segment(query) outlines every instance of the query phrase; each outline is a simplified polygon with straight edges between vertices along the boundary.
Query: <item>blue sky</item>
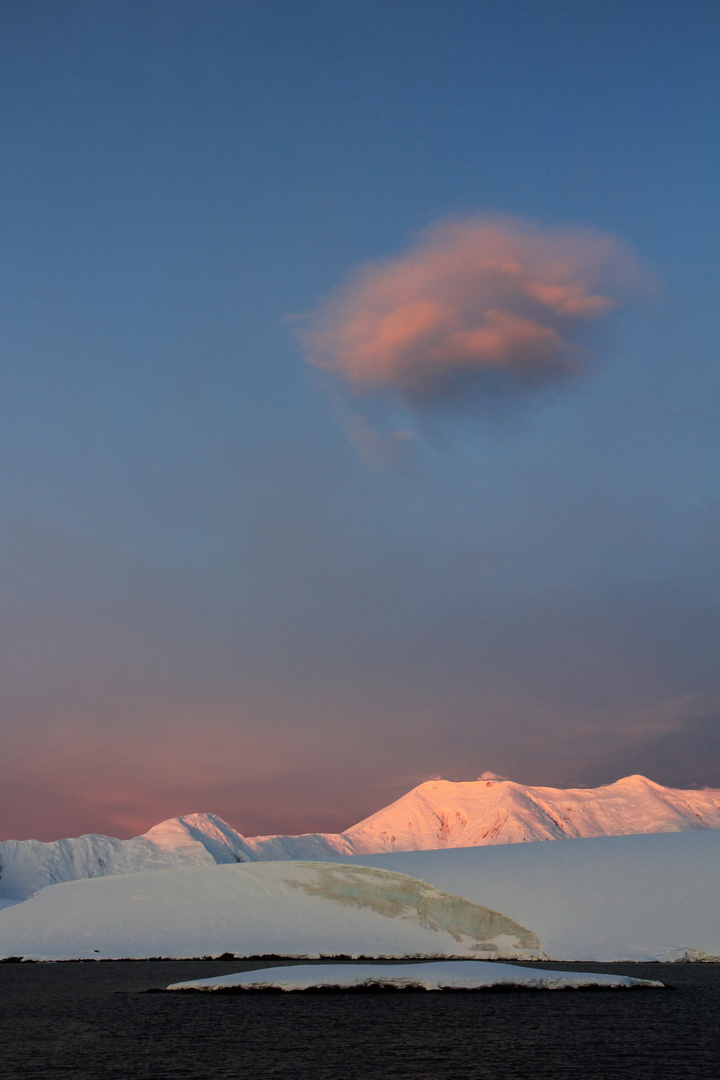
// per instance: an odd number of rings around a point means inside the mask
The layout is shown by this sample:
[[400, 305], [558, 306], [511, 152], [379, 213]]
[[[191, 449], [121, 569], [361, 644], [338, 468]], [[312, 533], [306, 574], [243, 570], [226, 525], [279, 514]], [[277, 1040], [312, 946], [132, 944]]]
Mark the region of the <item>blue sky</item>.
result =
[[[92, 830], [129, 835], [177, 813], [214, 810], [246, 833], [342, 829], [432, 775], [470, 780], [488, 769], [527, 783], [585, 786], [639, 771], [667, 784], [720, 786], [718, 647], [718, 151], [720, 13], [714, 2], [486, 3], [18, 2], [7, 0], [1, 21], [3, 254], [0, 516], [0, 736], [6, 770], [0, 802], [3, 835], [53, 837]], [[489, 220], [544, 254], [551, 275], [555, 240], [571, 235], [582, 267], [562, 287], [584, 289], [589, 237], [606, 237], [617, 257], [600, 285], [619, 302], [571, 348], [579, 373], [519, 381], [516, 369], [463, 367], [449, 397], [429, 390], [412, 399], [396, 374], [367, 389], [337, 357], [321, 364], [299, 332], [335, 302], [345, 329], [367, 301], [356, 283], [422, 261], [428, 227], [469, 229]], [[630, 290], [619, 281], [633, 258], [642, 284]], [[383, 364], [419, 362], [411, 347]], [[441, 282], [447, 304], [459, 278]], [[525, 293], [512, 313], [528, 315]]]

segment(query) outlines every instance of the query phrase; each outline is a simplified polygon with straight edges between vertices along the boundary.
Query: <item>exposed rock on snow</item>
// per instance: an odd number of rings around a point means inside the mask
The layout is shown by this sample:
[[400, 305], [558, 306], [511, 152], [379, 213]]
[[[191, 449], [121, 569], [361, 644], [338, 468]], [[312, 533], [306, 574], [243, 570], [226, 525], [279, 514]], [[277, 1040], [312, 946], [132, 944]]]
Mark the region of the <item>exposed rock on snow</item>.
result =
[[533, 989], [623, 988], [642, 987], [662, 988], [664, 983], [619, 975], [553, 971], [478, 961], [444, 961], [419, 964], [372, 965], [366, 964], [306, 965], [277, 967], [173, 984], [166, 988], [172, 991], [250, 991], [267, 990], [300, 991], [312, 989], [365, 989], [382, 988], [430, 990], [474, 990], [500, 986]]
[[499, 913], [393, 871], [325, 863], [269, 862], [135, 874], [61, 884], [44, 889], [31, 899], [0, 912], [0, 956], [22, 956], [29, 959], [191, 957], [230, 954], [240, 957], [274, 954], [295, 957], [348, 956], [396, 957], [407, 956], [447, 956], [532, 959], [543, 956], [536, 934]]

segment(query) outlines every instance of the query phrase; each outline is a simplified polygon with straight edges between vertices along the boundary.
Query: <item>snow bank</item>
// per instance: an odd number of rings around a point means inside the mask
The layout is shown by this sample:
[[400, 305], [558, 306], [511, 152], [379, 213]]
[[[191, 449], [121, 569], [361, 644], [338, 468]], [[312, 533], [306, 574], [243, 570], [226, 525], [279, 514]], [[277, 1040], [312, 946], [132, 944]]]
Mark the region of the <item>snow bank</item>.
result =
[[682, 955], [720, 957], [720, 831], [692, 832], [578, 839], [570, 843], [558, 842], [370, 855], [348, 860], [413, 875], [440, 888], [499, 910], [536, 932], [547, 955], [555, 959], [582, 961], [651, 960]]
[[444, 990], [472, 990], [500, 986], [533, 989], [621, 988], [642, 987], [663, 988], [662, 982], [611, 974], [597, 974], [534, 969], [499, 963], [476, 961], [446, 961], [418, 964], [372, 965], [368, 964], [304, 965], [269, 968], [173, 984], [166, 988], [172, 991], [193, 991], [268, 990], [299, 991], [311, 989], [334, 989], [391, 987], [397, 989]]
[[452, 956], [529, 959], [543, 955], [533, 932], [485, 906], [448, 894], [394, 871], [323, 863], [272, 862], [133, 874], [59, 884], [44, 889], [31, 899], [0, 911], [0, 956], [21, 956], [31, 959], [189, 957], [231, 954], [242, 957], [272, 954], [301, 957], [339, 956]]

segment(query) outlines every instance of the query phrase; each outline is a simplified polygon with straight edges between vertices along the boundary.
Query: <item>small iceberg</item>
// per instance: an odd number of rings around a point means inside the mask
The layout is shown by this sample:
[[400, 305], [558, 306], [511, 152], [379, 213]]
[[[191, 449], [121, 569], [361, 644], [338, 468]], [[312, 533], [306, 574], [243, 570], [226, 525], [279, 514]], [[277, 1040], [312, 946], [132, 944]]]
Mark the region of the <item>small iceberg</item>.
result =
[[658, 962], [669, 963], [695, 964], [702, 963], [720, 963], [720, 956], [710, 954], [696, 949], [688, 948], [677, 948], [668, 950], [661, 954], [656, 958]]
[[632, 988], [664, 988], [664, 983], [620, 975], [546, 970], [488, 961], [459, 960], [411, 964], [361, 964], [299, 965], [268, 968], [172, 984], [167, 987], [169, 991], [232, 992], [252, 991], [363, 990], [476, 990], [498, 987], [551, 990], [591, 988], [623, 989]]

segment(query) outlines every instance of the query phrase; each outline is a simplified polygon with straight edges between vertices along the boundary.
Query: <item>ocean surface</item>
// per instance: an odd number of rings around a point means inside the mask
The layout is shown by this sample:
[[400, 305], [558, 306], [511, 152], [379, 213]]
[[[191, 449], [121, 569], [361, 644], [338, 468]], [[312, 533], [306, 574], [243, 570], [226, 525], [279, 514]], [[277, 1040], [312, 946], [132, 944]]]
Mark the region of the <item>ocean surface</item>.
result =
[[146, 993], [178, 981], [272, 965], [237, 961], [151, 961], [36, 964], [0, 964], [0, 1077], [84, 1080], [129, 1080], [263, 1078], [462, 1080], [477, 1078], [636, 1078], [704, 1080], [720, 1075], [720, 965], [596, 964], [539, 964], [531, 966], [569, 970], [612, 971], [666, 982], [668, 990], [487, 991], [464, 993], [250, 993], [239, 995]]

